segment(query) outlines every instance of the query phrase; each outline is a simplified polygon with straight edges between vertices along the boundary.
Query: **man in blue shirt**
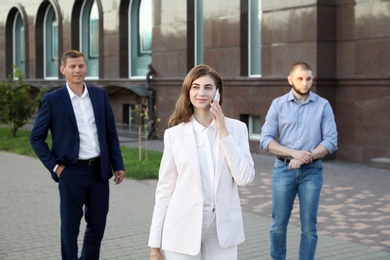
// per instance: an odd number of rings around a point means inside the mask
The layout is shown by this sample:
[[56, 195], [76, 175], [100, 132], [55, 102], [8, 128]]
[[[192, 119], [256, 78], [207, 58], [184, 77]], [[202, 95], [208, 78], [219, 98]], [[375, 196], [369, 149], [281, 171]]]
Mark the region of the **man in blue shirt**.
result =
[[314, 259], [317, 242], [317, 232], [316, 228], [318, 207], [323, 180], [322, 165], [322, 157], [337, 150], [337, 131], [333, 111], [329, 102], [311, 91], [313, 80], [312, 70], [309, 65], [303, 62], [296, 62], [291, 68], [288, 81], [292, 88], [290, 92], [274, 100], [267, 114], [262, 130], [260, 144], [261, 148], [277, 156], [272, 177], [272, 217], [273, 221], [270, 230], [270, 251], [272, 259], [286, 259], [286, 237], [287, 227], [296, 195], [298, 194], [300, 207], [301, 237], [299, 255], [299, 260]]

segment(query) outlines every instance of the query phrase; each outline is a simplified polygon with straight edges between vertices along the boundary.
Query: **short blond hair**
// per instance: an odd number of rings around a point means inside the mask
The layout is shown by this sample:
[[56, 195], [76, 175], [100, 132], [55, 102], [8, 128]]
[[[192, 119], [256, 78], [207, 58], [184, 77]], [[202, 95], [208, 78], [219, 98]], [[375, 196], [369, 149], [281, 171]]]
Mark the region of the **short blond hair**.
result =
[[85, 58], [82, 52], [75, 50], [69, 50], [67, 51], [62, 55], [61, 60], [61, 65], [65, 67], [66, 66], [66, 62], [68, 58], [74, 58], [83, 57], [85, 61]]

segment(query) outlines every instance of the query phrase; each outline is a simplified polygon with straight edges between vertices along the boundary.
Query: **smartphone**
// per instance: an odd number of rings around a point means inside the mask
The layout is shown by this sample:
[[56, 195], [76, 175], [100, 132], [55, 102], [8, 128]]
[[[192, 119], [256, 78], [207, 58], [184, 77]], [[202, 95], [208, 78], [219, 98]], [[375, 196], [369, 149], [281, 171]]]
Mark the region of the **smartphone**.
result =
[[217, 89], [214, 97], [214, 100], [218, 100], [216, 101], [220, 102], [220, 96], [219, 89]]

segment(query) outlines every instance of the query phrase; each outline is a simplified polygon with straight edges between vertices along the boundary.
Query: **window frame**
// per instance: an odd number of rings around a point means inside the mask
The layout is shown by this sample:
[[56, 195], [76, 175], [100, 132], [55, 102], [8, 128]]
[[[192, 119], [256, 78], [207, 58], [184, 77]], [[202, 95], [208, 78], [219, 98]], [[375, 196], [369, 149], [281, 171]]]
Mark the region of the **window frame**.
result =
[[[140, 20], [140, 11], [142, 0], [132, 0], [129, 6], [128, 13], [128, 33], [129, 37], [128, 48], [129, 52], [128, 61], [128, 72], [129, 78], [134, 79], [145, 79], [148, 72], [148, 65], [152, 63], [152, 48], [153, 36], [151, 33], [150, 41], [151, 51], [142, 51], [141, 48], [146, 43], [141, 43]], [[151, 0], [148, 0], [151, 8], [153, 3]], [[151, 17], [149, 19], [153, 19], [152, 9], [150, 11]], [[153, 27], [153, 20], [152, 20], [150, 26]], [[152, 28], [150, 30], [152, 33]]]
[[[79, 32], [80, 50], [84, 55], [86, 63], [88, 68], [87, 72], [86, 79], [100, 79], [100, 32], [99, 34], [100, 26], [100, 18], [99, 6], [97, 0], [88, 0], [83, 3], [80, 11], [79, 28]], [[97, 44], [96, 48], [99, 53], [95, 54], [91, 53], [91, 46], [92, 42], [91, 39], [95, 36], [88, 32], [90, 31], [91, 19], [91, 12], [95, 6], [96, 4], [98, 18], [94, 20], [96, 20], [97, 25], [98, 29], [95, 33], [96, 33], [97, 40], [94, 40], [94, 43]]]
[[[12, 34], [13, 40], [13, 62], [20, 72], [21, 71], [25, 76], [26, 74], [26, 67], [25, 38], [25, 27], [24, 23], [23, 18], [20, 12], [18, 11], [15, 16], [13, 22], [13, 36]], [[17, 60], [20, 56], [20, 60], [18, 62]], [[13, 72], [15, 72], [15, 68], [13, 68]], [[14, 73], [14, 78], [16, 78], [16, 76]]]
[[[52, 5], [48, 5], [45, 11], [45, 16], [43, 22], [43, 39], [44, 45], [43, 43], [44, 48], [43, 53], [44, 79], [59, 79], [59, 71], [58, 69], [59, 65], [58, 61], [59, 61], [58, 53], [59, 43], [58, 33], [59, 27], [58, 21], [56, 16], [54, 8]], [[52, 75], [48, 75], [48, 67], [53, 68], [54, 66], [56, 72]], [[50, 53], [51, 59], [54, 64], [48, 64], [48, 59], [47, 55]], [[47, 23], [50, 23], [51, 30], [50, 35], [46, 28], [50, 25]], [[48, 46], [48, 37], [51, 38], [50, 42], [50, 46]], [[49, 15], [53, 15], [54, 19], [48, 20], [50, 18]], [[52, 14], [48, 13], [52, 11]], [[50, 48], [50, 51], [47, 49]]]

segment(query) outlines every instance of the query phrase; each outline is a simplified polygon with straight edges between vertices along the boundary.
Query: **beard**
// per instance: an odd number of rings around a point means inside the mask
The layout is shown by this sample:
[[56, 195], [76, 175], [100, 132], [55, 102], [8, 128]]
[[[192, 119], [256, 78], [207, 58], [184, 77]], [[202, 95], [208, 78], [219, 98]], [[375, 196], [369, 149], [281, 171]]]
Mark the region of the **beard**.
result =
[[294, 84], [295, 83], [292, 83], [292, 87], [296, 93], [302, 96], [306, 96], [309, 95], [310, 91], [311, 91], [311, 87], [309, 88], [308, 89], [305, 93], [298, 89]]

